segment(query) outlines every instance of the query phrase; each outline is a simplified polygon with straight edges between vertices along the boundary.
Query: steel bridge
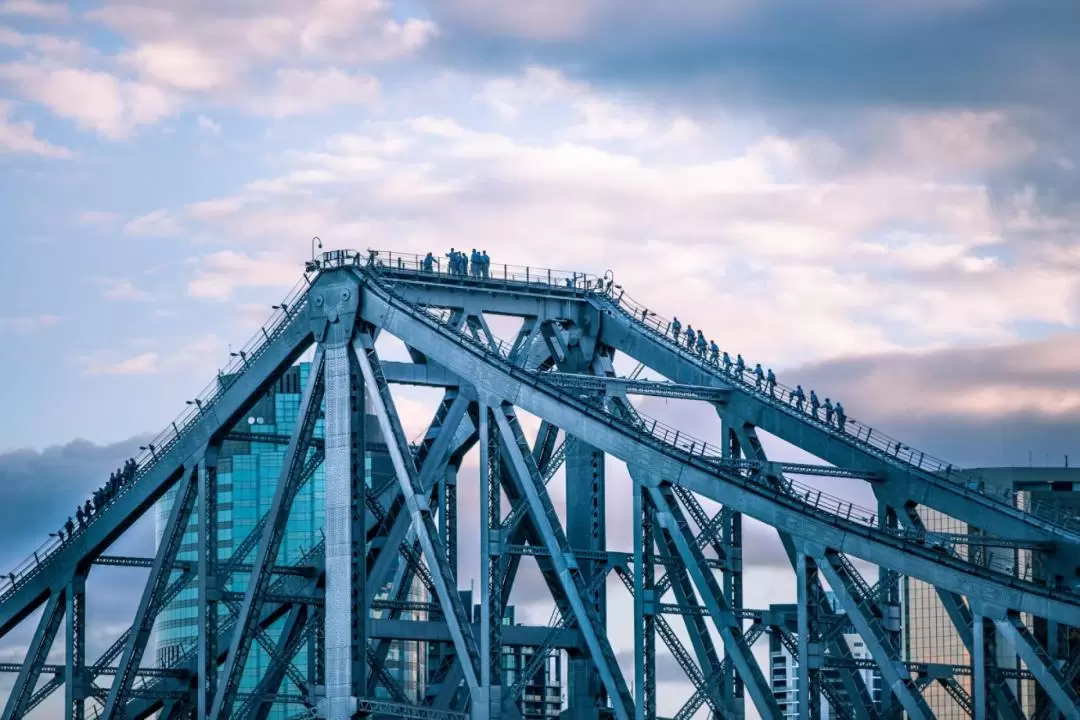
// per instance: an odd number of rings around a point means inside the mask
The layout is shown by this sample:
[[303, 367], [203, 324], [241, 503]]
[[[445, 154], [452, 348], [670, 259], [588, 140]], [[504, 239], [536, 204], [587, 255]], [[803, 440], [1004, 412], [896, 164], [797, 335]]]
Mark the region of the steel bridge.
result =
[[[131, 478], [71, 533], [42, 547], [0, 584], [0, 636], [35, 617], [37, 624], [22, 661], [0, 665], [15, 678], [1, 720], [41, 715], [53, 693], [63, 694], [64, 718], [267, 718], [287, 707], [286, 717], [521, 718], [523, 682], [554, 652], [567, 663], [566, 718], [657, 718], [657, 652], [664, 644], [692, 688], [673, 717], [744, 718], [748, 702], [765, 718], [782, 718], [781, 708], [751, 647], [761, 637], [774, 634], [798, 661], [799, 717], [818, 718], [822, 696], [835, 718], [934, 718], [924, 691], [940, 684], [969, 717], [1025, 718], [1015, 680], [1037, 682], [1045, 701], [1037, 716], [1080, 719], [1079, 660], [1056, 642], [1066, 628], [1080, 627], [1080, 519], [1055, 506], [1031, 506], [849, 417], [840, 422], [806, 409], [788, 387], [764, 385], [749, 370], [724, 364], [673, 336], [670, 325], [611, 282], [591, 275], [497, 265], [476, 276], [425, 270], [417, 255], [333, 250], [310, 262], [302, 281], [255, 338], [140, 456]], [[222, 443], [246, 439], [241, 421], [264, 393], [307, 352], [312, 358], [293, 433], [258, 440], [279, 443], [285, 456], [269, 510], [226, 559], [219, 554], [217, 472]], [[127, 565], [150, 570], [132, 625], [98, 659], [86, 657], [86, 578], [95, 565]], [[794, 615], [743, 607], [742, 517], [775, 527], [797, 580]], [[931, 585], [972, 661], [961, 665], [908, 661], [901, 640], [901, 577]], [[321, 464], [325, 476], [324, 540], [293, 563], [278, 562], [292, 500]], [[196, 592], [198, 639], [176, 658], [155, 666], [147, 649], [158, 614], [184, 590]], [[708, 403], [719, 416], [720, 437], [701, 438], [642, 414], [628, 399], [636, 394]], [[501, 622], [524, 555], [534, 558], [556, 611], [549, 626]], [[443, 399], [420, 442], [408, 442], [390, 388], [397, 384], [442, 388]], [[410, 698], [385, 667], [394, 640], [417, 641], [440, 649], [420, 692]], [[172, 502], [155, 557], [107, 556], [108, 548], [169, 493]], [[479, 537], [458, 527], [458, 466], [471, 448], [479, 450]], [[632, 479], [632, 517], [606, 518], [605, 455], [625, 463]], [[480, 547], [479, 619], [458, 590], [459, 533]], [[374, 414], [393, 467], [394, 482], [373, 485], [363, 459], [368, 414]], [[805, 476], [836, 476], [868, 483], [878, 503], [866, 509], [798, 481]], [[803, 449], [821, 463], [785, 464], [765, 457], [759, 430]], [[633, 597], [633, 624], [609, 624], [607, 595], [623, 588]], [[375, 341], [384, 333], [405, 343], [412, 361], [380, 360]], [[633, 526], [632, 553], [607, 549], [608, 521]], [[532, 647], [531, 664], [513, 677], [503, 667], [505, 648]], [[924, 521], [927, 509], [966, 524], [967, 532], [932, 532]], [[494, 315], [520, 318], [520, 332], [504, 341], [490, 330]], [[260, 676], [245, 685], [245, 669], [255, 646], [270, 659]], [[547, 485], [561, 468], [565, 474], [565, 510], [556, 509]], [[179, 559], [184, 534], [197, 529], [197, 561]], [[843, 635], [852, 626], [871, 656], [856, 659]], [[616, 377], [613, 361], [620, 352], [639, 365], [628, 377]], [[875, 700], [861, 669], [879, 672], [885, 692]], [[541, 421], [535, 439], [526, 436], [518, 411]], [[243, 593], [225, 590], [236, 572], [249, 576]], [[875, 579], [864, 578], [855, 561], [881, 569]], [[1038, 555], [1040, 563], [1015, 563], [1018, 553]], [[307, 663], [296, 667], [300, 648], [309, 648]], [[619, 661], [615, 639], [633, 658]], [[665, 382], [641, 379], [642, 367]], [[409, 597], [419, 583], [427, 600]]]

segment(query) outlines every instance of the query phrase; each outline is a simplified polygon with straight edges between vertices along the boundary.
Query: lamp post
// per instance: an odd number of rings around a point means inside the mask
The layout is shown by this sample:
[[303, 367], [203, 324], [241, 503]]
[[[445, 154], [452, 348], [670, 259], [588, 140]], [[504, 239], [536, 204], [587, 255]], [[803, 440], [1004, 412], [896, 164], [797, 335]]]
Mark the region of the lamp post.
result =
[[322, 249], [323, 245], [320, 238], [317, 236], [313, 236], [311, 241], [312, 251], [311, 249], [312, 259], [311, 257], [313, 263], [316, 259], [315, 250], [317, 245], [317, 249]]

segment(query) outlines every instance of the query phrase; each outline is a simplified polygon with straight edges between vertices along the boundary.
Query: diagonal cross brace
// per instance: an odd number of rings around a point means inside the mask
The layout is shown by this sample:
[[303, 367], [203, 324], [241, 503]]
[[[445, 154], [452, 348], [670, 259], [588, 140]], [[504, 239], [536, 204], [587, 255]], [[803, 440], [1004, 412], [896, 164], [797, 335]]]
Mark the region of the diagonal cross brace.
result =
[[857, 587], [860, 578], [856, 578], [857, 572], [854, 568], [842, 562], [837, 553], [827, 550], [808, 550], [807, 555], [814, 558], [821, 573], [827, 580], [877, 664], [884, 681], [903, 706], [909, 717], [915, 720], [931, 720], [934, 715], [899, 660], [899, 650], [895, 648], [866, 603], [869, 599], [861, 599]]
[[10, 691], [3, 715], [3, 720], [19, 720], [30, 710], [29, 705], [42, 668], [64, 617], [64, 591], [54, 591], [50, 596], [14, 685]]
[[300, 406], [297, 424], [283, 460], [282, 469], [267, 517], [241, 609], [230, 644], [227, 658], [221, 670], [210, 717], [221, 718], [230, 716], [237, 695], [249, 651], [255, 634], [253, 630], [259, 619], [259, 608], [270, 584], [272, 570], [280, 548], [292, 502], [300, 483], [313, 433], [319, 414], [324, 386], [323, 368], [325, 354], [320, 345], [316, 350]]
[[504, 451], [510, 462], [510, 469], [528, 501], [530, 513], [547, 549], [571, 608], [619, 720], [630, 720], [633, 716], [633, 701], [603, 627], [583, 598], [585, 585], [576, 561], [570, 549], [555, 510], [545, 489], [541, 475], [534, 458], [518, 429], [510, 425], [510, 418], [516, 419], [511, 406], [504, 404], [494, 414]]
[[392, 412], [393, 400], [387, 383], [378, 368], [378, 357], [369, 337], [354, 340], [353, 349], [368, 389], [371, 402], [383, 433], [397, 478], [425, 557], [434, 570], [433, 579], [458, 656], [469, 659], [463, 666], [464, 676], [471, 692], [479, 688], [479, 651], [469, 619], [457, 590], [455, 576], [438, 535], [427, 496], [421, 487], [414, 463], [398, 417]]
[[105, 720], [114, 720], [122, 717], [124, 703], [133, 683], [156, 617], [162, 606], [162, 601], [168, 587], [171, 574], [198, 495], [198, 466], [190, 469], [185, 468], [151, 573], [144, 590], [136, 616], [102, 715]]
[[1080, 720], [1080, 697], [1065, 679], [1057, 665], [1024, 624], [1016, 612], [1010, 611], [1003, 617], [995, 617], [994, 622], [1001, 634], [1012, 641], [1017, 652], [1063, 717], [1067, 720]]
[[711, 572], [705, 572], [704, 558], [668, 485], [650, 486], [649, 491], [656, 509], [658, 521], [665, 533], [671, 537], [686, 568], [696, 585], [730, 656], [736, 670], [742, 678], [758, 710], [766, 717], [778, 717], [782, 714], [774, 696], [743, 634], [740, 621], [734, 614]]

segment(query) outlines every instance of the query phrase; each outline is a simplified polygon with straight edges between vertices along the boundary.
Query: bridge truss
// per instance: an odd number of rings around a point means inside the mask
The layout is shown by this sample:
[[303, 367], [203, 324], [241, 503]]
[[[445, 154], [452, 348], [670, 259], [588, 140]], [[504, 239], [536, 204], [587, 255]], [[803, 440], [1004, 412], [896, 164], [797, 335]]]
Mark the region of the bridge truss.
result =
[[[669, 324], [599, 277], [497, 265], [482, 277], [424, 271], [417, 256], [333, 251], [310, 263], [304, 278], [255, 339], [169, 429], [146, 447], [133, 477], [75, 532], [44, 547], [0, 584], [0, 637], [40, 611], [24, 660], [0, 666], [15, 677], [1, 720], [24, 718], [60, 692], [66, 718], [269, 718], [273, 708], [289, 707], [289, 717], [522, 718], [522, 686], [552, 652], [567, 660], [567, 717], [637, 719], [657, 717], [657, 652], [664, 645], [693, 688], [673, 717], [743, 718], [749, 701], [763, 718], [781, 717], [781, 709], [751, 646], [769, 633], [797, 659], [801, 717], [817, 717], [822, 696], [836, 718], [932, 718], [926, 688], [940, 686], [972, 718], [1024, 718], [1015, 679], [1034, 679], [1046, 698], [1040, 717], [1080, 718], [1080, 657], [1068, 657], [1053, 638], [1080, 624], [1080, 520], [1054, 507], [1025, 507], [954, 468], [849, 419], [841, 426], [800, 406], [791, 391], [714, 361], [672, 336]], [[268, 511], [226, 559], [218, 551], [217, 465], [224, 442], [246, 439], [240, 420], [304, 353], [314, 353], [293, 433], [273, 438], [283, 449], [282, 470]], [[132, 625], [97, 659], [86, 658], [85, 579], [96, 565], [142, 566], [150, 571]], [[742, 535], [744, 515], [776, 528], [797, 581], [794, 615], [743, 607]], [[960, 665], [907, 662], [901, 642], [901, 576], [930, 584], [973, 661]], [[465, 453], [479, 449], [479, 531], [480, 561], [479, 618], [459, 591], [458, 470]], [[294, 562], [278, 561], [293, 499], [321, 465], [325, 479], [325, 539]], [[151, 663], [147, 646], [159, 613], [185, 590], [197, 598], [198, 641], [167, 663]], [[501, 622], [524, 556], [534, 558], [556, 610], [550, 626], [508, 625]], [[701, 439], [642, 414], [629, 399], [639, 395], [698, 401], [716, 409], [721, 436]], [[408, 442], [391, 389], [395, 384], [440, 388], [444, 397], [420, 442]], [[108, 548], [168, 493], [172, 499], [155, 558], [108, 556]], [[422, 693], [410, 698], [385, 667], [394, 640], [435, 646]], [[606, 517], [605, 456], [625, 462], [632, 480], [632, 517]], [[800, 482], [806, 476], [834, 476], [869, 482], [878, 507], [861, 508]], [[393, 468], [393, 482], [372, 485], [365, 462], [366, 413], [373, 413]], [[758, 431], [774, 435], [820, 459], [818, 464], [779, 463], [767, 458]], [[633, 627], [609, 624], [608, 593], [621, 587], [633, 597]], [[607, 549], [608, 521], [633, 525], [633, 552]], [[381, 360], [375, 344], [383, 333], [404, 342], [412, 362]], [[927, 509], [965, 523], [968, 532], [933, 532], [923, 521]], [[533, 649], [525, 670], [507, 675], [502, 656], [509, 646]], [[500, 340], [488, 324], [494, 315], [520, 318], [517, 337]], [[554, 503], [547, 485], [561, 468], [566, 475], [565, 508]], [[270, 659], [254, 684], [245, 674], [255, 646]], [[871, 656], [856, 659], [843, 635], [853, 625]], [[178, 558], [189, 528], [197, 529], [197, 561]], [[617, 377], [613, 362], [620, 352], [640, 364], [630, 377]], [[875, 699], [861, 669], [879, 672], [885, 692]], [[1014, 559], [1020, 552], [1040, 554], [1040, 573]], [[519, 411], [541, 421], [534, 439], [522, 424]], [[248, 576], [243, 593], [226, 589], [238, 572]], [[855, 561], [881, 568], [877, 578], [865, 578]], [[63, 648], [61, 664], [47, 662], [55, 645]], [[667, 380], [640, 379], [642, 366]], [[302, 647], [310, 649], [303, 669], [295, 661]], [[620, 660], [613, 639], [633, 656]], [[409, 597], [419, 583], [427, 600]], [[1039, 642], [1033, 624], [1048, 628]]]

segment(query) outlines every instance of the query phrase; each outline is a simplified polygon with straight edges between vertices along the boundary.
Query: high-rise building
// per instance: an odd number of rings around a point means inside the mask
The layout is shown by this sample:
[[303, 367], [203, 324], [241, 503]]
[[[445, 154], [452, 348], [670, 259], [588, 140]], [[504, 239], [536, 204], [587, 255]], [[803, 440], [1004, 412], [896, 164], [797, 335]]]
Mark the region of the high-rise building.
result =
[[[799, 690], [799, 669], [798, 658], [790, 653], [776, 633], [770, 633], [769, 638], [769, 680], [771, 689], [784, 718], [798, 718], [800, 709]], [[866, 660], [872, 657], [860, 636], [849, 626], [843, 636], [855, 660]], [[863, 669], [859, 671], [873, 699], [876, 703], [881, 700], [882, 686], [880, 673], [871, 669]], [[792, 604], [770, 606], [770, 615], [774, 617], [786, 617], [793, 621], [787, 625], [792, 625], [797, 614], [797, 606]], [[819, 703], [821, 720], [827, 720], [831, 717], [829, 703], [823, 695], [810, 701]], [[844, 614], [833, 593], [827, 592], [827, 596], [834, 612]], [[827, 666], [822, 671], [826, 677], [834, 674], [836, 670]]]
[[[218, 558], [226, 562], [270, 507], [282, 468], [287, 441], [298, 420], [301, 398], [311, 368], [309, 362], [290, 367], [232, 430], [222, 446], [218, 464]], [[320, 466], [297, 494], [291, 509], [277, 564], [290, 564], [300, 559], [304, 552], [320, 542], [324, 515], [324, 472]], [[156, 626], [157, 660], [160, 665], [170, 664], [193, 648], [197, 639], [197, 599], [194, 585], [186, 589], [160, 613]], [[414, 643], [394, 642], [385, 665], [409, 698], [415, 699], [422, 690], [425, 656]], [[376, 418], [368, 412], [366, 419], [365, 469], [369, 485], [378, 486], [394, 478], [393, 467]], [[250, 692], [268, 664], [268, 655], [256, 642], [252, 647], [245, 669], [240, 692]], [[185, 535], [178, 558], [193, 561], [197, 559], [196, 520], [192, 520]], [[171, 511], [175, 494], [169, 493], [159, 504], [157, 515], [158, 541]], [[248, 573], [234, 573], [226, 590], [244, 593], [249, 579]], [[305, 667], [311, 647], [305, 644], [294, 661], [298, 667]], [[270, 717], [276, 720], [299, 708], [274, 707]], [[414, 584], [412, 601], [426, 601], [421, 583]], [[287, 676], [279, 693], [297, 694]], [[323, 438], [323, 422], [320, 416], [314, 432], [316, 438]], [[222, 622], [230, 618], [228, 607], [219, 606]], [[275, 641], [280, 628], [272, 627], [268, 634]], [[383, 687], [379, 685], [378, 699], [389, 698]]]

